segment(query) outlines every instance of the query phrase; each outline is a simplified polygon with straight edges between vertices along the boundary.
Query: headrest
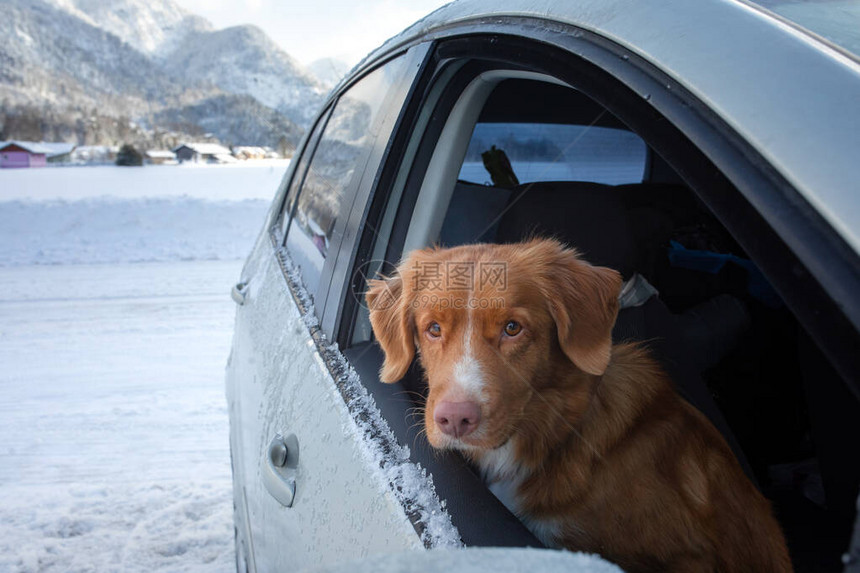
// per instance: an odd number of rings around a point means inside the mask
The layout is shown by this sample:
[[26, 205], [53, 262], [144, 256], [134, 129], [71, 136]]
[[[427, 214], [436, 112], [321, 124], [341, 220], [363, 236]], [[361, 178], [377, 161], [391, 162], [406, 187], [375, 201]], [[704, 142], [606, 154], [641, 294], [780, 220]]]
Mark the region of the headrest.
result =
[[551, 236], [577, 249], [585, 260], [592, 264], [609, 267], [618, 270], [627, 279], [637, 270], [637, 263], [641, 253], [634, 236], [623, 194], [612, 186], [589, 182], [567, 182], [540, 182], [521, 185], [514, 189], [498, 228], [497, 241], [505, 243], [517, 242], [535, 236]]

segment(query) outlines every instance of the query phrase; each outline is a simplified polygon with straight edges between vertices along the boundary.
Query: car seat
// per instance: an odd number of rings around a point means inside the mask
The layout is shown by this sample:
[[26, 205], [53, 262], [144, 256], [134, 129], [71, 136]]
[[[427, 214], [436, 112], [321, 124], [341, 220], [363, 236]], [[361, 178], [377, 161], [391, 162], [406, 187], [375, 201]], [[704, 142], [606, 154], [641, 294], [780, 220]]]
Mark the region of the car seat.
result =
[[[499, 223], [495, 240], [502, 243], [521, 241], [533, 236], [550, 236], [576, 248], [586, 260], [593, 264], [617, 269], [627, 281], [638, 273], [648, 279], [654, 278], [679, 216], [696, 207], [689, 190], [681, 186], [648, 184], [613, 186], [589, 182], [565, 182], [532, 183], [518, 186], [513, 191]], [[730, 350], [749, 324], [749, 318], [743, 302], [729, 294], [721, 294], [681, 313], [672, 313], [657, 294], [641, 304], [620, 310], [613, 333], [614, 341], [639, 341], [647, 344], [674, 382], [679, 393], [706, 416], [723, 435], [750, 479], [757, 483], [747, 459], [707, 387], [700, 373], [717, 362]]]

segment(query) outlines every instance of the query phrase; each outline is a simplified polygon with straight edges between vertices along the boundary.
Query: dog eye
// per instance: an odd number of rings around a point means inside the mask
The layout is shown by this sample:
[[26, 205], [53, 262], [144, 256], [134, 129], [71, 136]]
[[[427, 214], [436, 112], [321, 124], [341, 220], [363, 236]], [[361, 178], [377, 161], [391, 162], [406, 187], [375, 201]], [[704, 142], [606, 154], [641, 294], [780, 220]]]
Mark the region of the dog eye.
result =
[[519, 334], [522, 330], [522, 326], [517, 322], [512, 320], [507, 323], [505, 327], [504, 332], [507, 336], [513, 337]]
[[441, 334], [441, 328], [439, 324], [435, 322], [433, 322], [428, 326], [427, 331], [430, 336], [434, 338], [438, 338]]

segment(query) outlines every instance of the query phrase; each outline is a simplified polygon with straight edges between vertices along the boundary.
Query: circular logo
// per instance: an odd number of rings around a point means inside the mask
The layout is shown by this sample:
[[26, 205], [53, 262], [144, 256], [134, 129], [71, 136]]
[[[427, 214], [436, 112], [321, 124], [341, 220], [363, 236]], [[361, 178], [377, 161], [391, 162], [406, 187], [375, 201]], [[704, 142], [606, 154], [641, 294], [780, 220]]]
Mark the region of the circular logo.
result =
[[[385, 261], [381, 260], [371, 260], [363, 263], [356, 268], [351, 281], [351, 292], [354, 299], [361, 307], [369, 311], [374, 310], [387, 310], [396, 304], [398, 295], [393, 292], [392, 285], [393, 277], [397, 277], [397, 269], [392, 269], [391, 274], [384, 276], [380, 274], [381, 270], [391, 265]], [[374, 279], [380, 281], [371, 288], [370, 281]], [[367, 301], [370, 292], [370, 302]]]

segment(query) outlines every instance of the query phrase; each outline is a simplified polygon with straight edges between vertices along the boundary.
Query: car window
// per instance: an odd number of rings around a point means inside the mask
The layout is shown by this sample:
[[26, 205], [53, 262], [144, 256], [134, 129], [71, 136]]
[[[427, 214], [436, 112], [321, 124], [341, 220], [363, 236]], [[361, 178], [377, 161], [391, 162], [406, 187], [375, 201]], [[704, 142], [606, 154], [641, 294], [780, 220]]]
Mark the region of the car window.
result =
[[461, 181], [489, 185], [494, 182], [487, 166], [486, 153], [494, 148], [505, 152], [519, 183], [550, 181], [590, 181], [612, 185], [641, 182], [645, 171], [647, 151], [645, 142], [631, 131], [598, 126], [534, 123], [478, 123], [473, 132], [459, 176]]
[[[808, 552], [800, 556], [798, 570], [835, 570], [845, 546], [856, 499], [858, 467], [845, 453], [856, 447], [858, 405], [821, 348], [809, 313], [831, 305], [765, 220], [746, 200], [760, 183], [741, 179], [739, 190], [723, 173], [747, 164], [740, 155], [720, 155], [737, 144], [717, 131], [700, 131], [711, 118], [695, 116], [677, 129], [651, 105], [689, 106], [693, 98], [660, 103], [614, 81], [608, 72], [592, 75], [573, 58], [530, 57], [526, 75], [519, 60], [510, 72], [498, 69], [497, 54], [530, 53], [522, 44], [488, 37], [484, 48], [494, 58], [484, 66], [474, 64], [480, 42], [439, 44], [449, 63], [459, 48], [470, 61], [457, 70], [437, 100], [430, 97], [437, 85], [430, 83], [421, 106], [432, 107], [433, 121], [415, 122], [408, 142], [417, 150], [391, 169], [396, 172], [380, 220], [391, 220], [391, 229], [371, 218], [364, 232], [376, 241], [357, 257], [355, 277], [375, 276], [377, 267], [388, 276], [407, 251], [425, 246], [515, 242], [538, 234], [554, 237], [580, 249], [587, 261], [619, 270], [625, 280], [625, 294], [641, 290], [635, 297], [624, 296], [614, 334], [617, 341], [644, 341], [691, 404], [702, 412], [726, 440], [749, 478], [770, 489], [777, 514], [791, 542], [818, 530], [821, 539], [841, 539], [841, 545], [812, 540]], [[357, 312], [349, 357], [376, 398], [380, 362], [364, 312]], [[426, 389], [421, 369], [413, 366], [399, 382], [400, 410], [387, 399], [388, 419], [409, 419], [410, 406], [421, 410]], [[484, 513], [470, 515], [467, 501], [455, 516], [466, 544], [489, 521]], [[714, 133], [716, 164], [687, 136]], [[466, 490], [459, 481], [455, 487], [436, 486], [453, 508]], [[612, 169], [599, 170], [601, 157], [614, 159]], [[829, 315], [835, 328], [842, 324], [838, 310]], [[355, 296], [360, 299], [365, 283], [356, 279]], [[412, 454], [420, 458], [428, 448], [415, 447]], [[415, 436], [407, 434], [404, 443], [415, 444]], [[764, 160], [751, 153], [749, 164]], [[571, 69], [551, 62], [569, 61]]]
[[307, 140], [300, 158], [297, 158], [298, 162], [295, 167], [284, 202], [284, 206], [282, 216], [280, 223], [282, 234], [286, 234], [286, 226], [290, 219], [298, 192], [303, 182], [307, 168], [323, 129], [325, 126], [332, 108], [328, 108], [321, 116]]
[[400, 80], [407, 64], [405, 58], [397, 58], [363, 77], [339, 98], [323, 130], [322, 136], [315, 150], [300, 190], [288, 231], [286, 245], [296, 264], [300, 267], [305, 285], [312, 294], [317, 290], [324, 263], [327, 256], [345, 191], [361, 174], [360, 169], [377, 134], [377, 123], [386, 95], [394, 84]]

